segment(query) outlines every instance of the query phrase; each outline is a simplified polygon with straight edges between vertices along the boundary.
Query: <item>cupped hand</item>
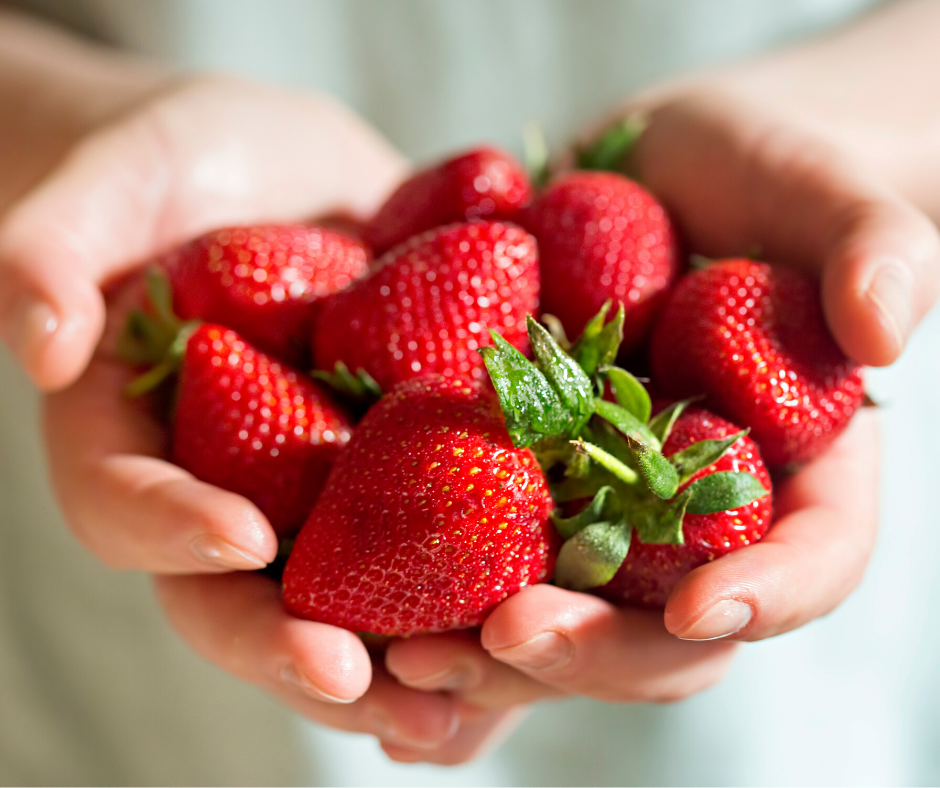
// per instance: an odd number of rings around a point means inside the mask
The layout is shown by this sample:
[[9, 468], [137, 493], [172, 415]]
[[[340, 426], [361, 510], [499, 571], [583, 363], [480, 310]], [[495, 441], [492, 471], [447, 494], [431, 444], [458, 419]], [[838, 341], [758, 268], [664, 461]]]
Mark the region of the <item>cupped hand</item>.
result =
[[[728, 667], [736, 641], [766, 638], [795, 628], [836, 608], [861, 580], [875, 542], [877, 526], [877, 414], [864, 408], [830, 449], [794, 474], [775, 479], [775, 525], [761, 542], [696, 569], [679, 584], [662, 612], [619, 609], [591, 596], [541, 585], [505, 601], [484, 624], [480, 641], [448, 635], [398, 642], [388, 649], [387, 668], [408, 686], [446, 691], [478, 712], [572, 692], [611, 702], [675, 701], [715, 683]], [[919, 212], [816, 136], [759, 105], [727, 95], [694, 91], [648, 106], [648, 125], [630, 163], [632, 171], [668, 206], [691, 250], [712, 257], [758, 255], [774, 263], [798, 266], [820, 275], [823, 304], [830, 328], [845, 352], [865, 365], [884, 365], [896, 359], [917, 323], [934, 303], [940, 284], [940, 244], [934, 226]], [[474, 754], [473, 747], [459, 748], [459, 733], [448, 746], [434, 752], [385, 747], [396, 759], [447, 762]]]
[[159, 572], [191, 572], [259, 568], [275, 556], [277, 540], [263, 515], [244, 499], [200, 482], [164, 460], [164, 430], [146, 410], [122, 397], [121, 388], [132, 372], [111, 354], [112, 336], [101, 341], [107, 315], [102, 288], [170, 247], [214, 227], [251, 222], [303, 220], [315, 215], [340, 212], [361, 217], [371, 212], [405, 172], [405, 161], [370, 128], [332, 100], [289, 92], [232, 79], [211, 77], [168, 83], [132, 110], [76, 142], [68, 156], [41, 183], [8, 211], [0, 225], [0, 332], [39, 387], [54, 391], [46, 398], [45, 427], [51, 475], [66, 518], [80, 540], [109, 565]]
[[453, 699], [403, 688], [380, 667], [374, 671], [366, 649], [352, 632], [289, 617], [280, 604], [278, 584], [266, 577], [232, 570], [256, 569], [274, 559], [278, 543], [269, 523], [248, 500], [203, 483], [166, 461], [166, 429], [144, 404], [126, 400], [121, 391], [135, 372], [113, 356], [115, 334], [135, 297], [133, 270], [159, 252], [211, 228], [238, 223], [303, 220], [328, 213], [365, 218], [403, 176], [407, 163], [366, 125], [332, 101], [225, 78], [202, 78], [171, 83], [119, 118], [78, 141], [63, 162], [5, 215], [0, 225], [0, 332], [39, 387], [52, 391], [45, 400], [45, 434], [52, 477], [65, 517], [79, 539], [107, 564], [165, 574], [156, 580], [159, 597], [174, 628], [200, 653], [241, 678], [260, 685], [312, 719], [407, 746], [435, 745], [454, 734], [456, 719]]

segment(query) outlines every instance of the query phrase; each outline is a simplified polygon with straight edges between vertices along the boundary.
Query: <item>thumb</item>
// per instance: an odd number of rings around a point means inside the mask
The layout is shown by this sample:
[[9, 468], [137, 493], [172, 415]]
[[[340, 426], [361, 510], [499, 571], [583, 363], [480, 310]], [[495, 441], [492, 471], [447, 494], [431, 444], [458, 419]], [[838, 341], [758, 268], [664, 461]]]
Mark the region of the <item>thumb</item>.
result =
[[99, 287], [166, 249], [214, 227], [245, 222], [298, 220], [341, 209], [358, 216], [368, 215], [400, 179], [407, 163], [367, 125], [327, 97], [288, 92], [231, 78], [207, 77], [178, 85], [146, 107], [83, 140], [45, 181], [16, 205], [0, 224], [0, 335], [37, 385], [47, 390], [65, 387], [82, 373], [102, 333], [105, 311]]
[[114, 126], [79, 143], [57, 169], [8, 212], [0, 226], [0, 336], [36, 384], [46, 390], [61, 388], [77, 378], [88, 363], [104, 327], [105, 309], [99, 286], [124, 268], [137, 263], [154, 250], [157, 227], [168, 196], [170, 161], [142, 119]]

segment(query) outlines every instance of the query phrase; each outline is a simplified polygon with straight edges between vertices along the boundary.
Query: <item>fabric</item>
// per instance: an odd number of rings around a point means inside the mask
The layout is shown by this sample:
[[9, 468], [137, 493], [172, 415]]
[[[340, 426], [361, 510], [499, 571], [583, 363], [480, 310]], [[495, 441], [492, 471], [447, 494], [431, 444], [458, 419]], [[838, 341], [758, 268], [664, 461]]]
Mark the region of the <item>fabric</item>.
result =
[[[165, 625], [143, 576], [104, 569], [75, 542], [60, 519], [46, 477], [40, 445], [38, 399], [4, 351], [0, 351], [0, 784], [11, 784], [655, 785], [908, 784], [940, 782], [940, 643], [929, 622], [940, 597], [933, 566], [940, 547], [931, 491], [940, 418], [931, 406], [940, 382], [940, 315], [934, 312], [895, 368], [868, 376], [872, 395], [884, 401], [882, 539], [862, 587], [836, 613], [795, 633], [745, 647], [725, 682], [688, 701], [668, 707], [607, 705], [580, 699], [537, 706], [520, 729], [494, 754], [454, 769], [391, 764], [372, 739], [322, 729], [299, 720], [271, 700], [190, 654]], [[20, 3], [76, 25], [98, 38], [169, 60], [182, 69], [224, 70], [334, 94], [364, 115], [408, 155], [423, 160], [483, 139], [518, 150], [521, 127], [538, 120], [554, 145], [562, 143], [632, 91], [674, 74], [748, 55], [836, 26], [869, 4], [861, 0], [481, 0], [83, 0], [67, 2]]]

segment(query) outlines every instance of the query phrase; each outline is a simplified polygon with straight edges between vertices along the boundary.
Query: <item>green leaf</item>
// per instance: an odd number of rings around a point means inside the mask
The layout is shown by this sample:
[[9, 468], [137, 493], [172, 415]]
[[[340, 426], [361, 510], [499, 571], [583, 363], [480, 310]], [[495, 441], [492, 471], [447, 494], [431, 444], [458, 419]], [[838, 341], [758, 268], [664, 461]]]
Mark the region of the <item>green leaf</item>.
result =
[[588, 322], [581, 336], [570, 352], [587, 375], [593, 376], [601, 366], [611, 364], [616, 358], [622, 338], [624, 318], [624, 308], [621, 302], [613, 319], [605, 324], [606, 316], [612, 302], [608, 300], [597, 314]]
[[578, 451], [588, 455], [591, 459], [613, 475], [614, 477], [627, 484], [634, 484], [638, 479], [637, 473], [617, 458], [595, 445], [582, 440], [572, 441]]
[[333, 372], [328, 372], [324, 370], [314, 370], [310, 372], [311, 377], [324, 382], [337, 391], [345, 395], [360, 399], [378, 400], [382, 395], [382, 391], [379, 385], [366, 370], [359, 367], [354, 375], [342, 361], [337, 361]]
[[685, 449], [672, 455], [668, 458], [678, 472], [680, 484], [686, 481], [697, 472], [719, 460], [734, 443], [749, 432], [749, 430], [744, 430], [724, 439], [712, 439], [700, 441], [689, 446]]
[[702, 399], [704, 395], [700, 395], [695, 397], [680, 401], [672, 404], [660, 412], [649, 421], [649, 429], [661, 443], [665, 443], [676, 421], [685, 409], [693, 403]]
[[617, 367], [607, 367], [603, 371], [609, 382], [619, 405], [645, 424], [649, 421], [652, 407], [649, 395], [642, 383], [634, 376], [627, 371]]
[[696, 481], [687, 488], [686, 492], [692, 494], [688, 507], [688, 512], [700, 515], [737, 509], [770, 493], [751, 474], [740, 472], [717, 472], [706, 476]]
[[154, 390], [172, 375], [178, 371], [184, 359], [189, 339], [201, 324], [197, 319], [183, 323], [164, 352], [163, 358], [147, 371], [131, 380], [124, 388], [125, 396], [133, 398], [147, 393]]
[[577, 514], [568, 518], [562, 518], [553, 511], [551, 518], [559, 534], [565, 539], [569, 539], [589, 525], [599, 522], [608, 522], [619, 518], [619, 503], [616, 498], [613, 488], [609, 486], [603, 486], [598, 490], [590, 504]]
[[167, 276], [161, 269], [152, 265], [146, 272], [147, 292], [156, 313], [157, 319], [165, 324], [178, 330], [183, 323], [175, 314], [173, 310], [173, 303], [172, 290]]
[[647, 124], [645, 117], [638, 113], [633, 113], [609, 127], [592, 145], [578, 152], [577, 163], [579, 169], [605, 170], [609, 171], [622, 172], [624, 168], [624, 159], [636, 144]]
[[562, 435], [573, 435], [577, 416], [567, 408], [545, 376], [520, 352], [497, 333], [491, 330], [494, 345], [480, 349], [501, 404], [509, 434], [516, 447], [529, 446], [542, 439]]
[[657, 450], [627, 435], [627, 441], [636, 459], [637, 466], [642, 477], [651, 491], [661, 499], [670, 499], [676, 494], [679, 483], [678, 473], [673, 465]]
[[596, 494], [597, 490], [611, 480], [611, 476], [607, 472], [595, 465], [586, 476], [565, 476], [561, 481], [550, 484], [552, 500], [557, 504], [590, 498]]
[[657, 450], [661, 449], [661, 443], [657, 437], [646, 424], [642, 422], [628, 410], [600, 398], [595, 398], [594, 404], [595, 412], [614, 426], [626, 436], [630, 437]]
[[566, 352], [570, 352], [571, 344], [567, 337], [564, 327], [560, 320], [555, 316], [549, 313], [543, 313], [540, 318], [542, 323], [546, 328], [556, 343]]
[[688, 490], [668, 501], [655, 499], [630, 511], [629, 520], [636, 529], [638, 538], [645, 544], [673, 544], [680, 545], [684, 543], [682, 524], [691, 495]]
[[568, 411], [573, 415], [575, 423], [571, 431], [577, 431], [590, 417], [594, 411], [593, 385], [590, 379], [573, 358], [563, 351], [551, 336], [549, 332], [532, 317], [528, 315], [527, 322], [529, 338], [538, 366]]
[[134, 310], [128, 316], [124, 330], [119, 337], [116, 352], [121, 360], [134, 365], [157, 363], [163, 358], [175, 335], [171, 328], [149, 315], [139, 310]]
[[557, 559], [554, 580], [557, 585], [576, 591], [582, 591], [603, 585], [612, 580], [629, 552], [631, 528], [623, 523], [598, 522], [589, 525], [563, 544]]

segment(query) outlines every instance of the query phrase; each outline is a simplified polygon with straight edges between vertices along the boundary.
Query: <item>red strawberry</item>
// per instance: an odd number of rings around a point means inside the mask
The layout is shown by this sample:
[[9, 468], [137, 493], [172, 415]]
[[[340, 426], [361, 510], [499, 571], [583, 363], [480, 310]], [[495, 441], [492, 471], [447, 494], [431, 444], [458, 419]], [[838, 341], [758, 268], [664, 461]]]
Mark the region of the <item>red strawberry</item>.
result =
[[526, 348], [525, 315], [537, 307], [539, 280], [535, 240], [519, 227], [502, 223], [476, 222], [435, 229], [391, 250], [378, 261], [372, 275], [326, 300], [319, 310], [313, 337], [314, 358], [318, 369], [331, 371], [340, 360], [351, 370], [364, 369], [386, 390], [403, 380], [430, 372], [483, 379], [483, 362], [476, 350], [490, 342], [488, 329], [495, 329], [516, 347]]
[[651, 360], [655, 380], [665, 393], [676, 397], [707, 393], [709, 407], [737, 423], [750, 427], [764, 458], [771, 467], [806, 461], [821, 452], [844, 428], [863, 399], [861, 368], [842, 353], [826, 327], [815, 279], [792, 270], [743, 259], [722, 261], [685, 277], [674, 290], [653, 334]]
[[530, 450], [514, 448], [505, 429], [498, 403], [491, 393], [464, 380], [433, 375], [401, 383], [367, 413], [335, 465], [321, 497], [297, 539], [284, 572], [284, 603], [293, 614], [356, 631], [396, 635], [478, 626], [497, 603], [524, 587], [545, 580], [551, 572], [553, 535], [548, 516], [552, 506], [545, 480]]
[[645, 338], [666, 293], [677, 275], [679, 267], [675, 235], [668, 216], [656, 199], [639, 185], [614, 172], [575, 171], [559, 178], [523, 213], [522, 224], [537, 238], [542, 276], [541, 310], [559, 317], [569, 337], [577, 336], [607, 300], [623, 303], [626, 310], [621, 351], [628, 354]]
[[251, 346], [234, 331], [218, 325], [202, 324], [190, 336], [182, 359], [173, 428], [172, 460], [202, 480], [244, 496], [259, 506], [279, 535], [291, 534], [303, 524], [325, 483], [330, 466], [351, 435], [350, 422], [322, 388], [302, 374]]
[[[693, 569], [730, 552], [759, 540], [771, 524], [772, 505], [770, 496], [763, 496], [734, 510], [702, 514], [685, 513], [682, 523], [684, 544], [648, 544], [635, 534], [624, 562], [610, 582], [594, 591], [598, 594], [615, 602], [662, 607], [681, 578]], [[705, 410], [695, 409], [683, 413], [676, 421], [662, 449], [663, 456], [669, 457], [698, 442], [730, 437], [741, 432], [739, 428]], [[771, 490], [771, 481], [755, 443], [743, 435], [716, 461], [693, 475], [679, 487], [679, 494], [695, 481], [716, 472], [738, 471], [750, 474], [767, 490]]]
[[312, 314], [311, 306], [315, 301], [344, 288], [367, 272], [368, 256], [365, 246], [351, 238], [329, 230], [301, 225], [263, 225], [251, 227], [235, 227], [213, 231], [166, 255], [161, 261], [171, 280], [177, 314], [185, 319], [199, 319], [219, 323], [235, 329], [260, 348], [286, 361], [300, 365], [307, 362]]
[[414, 235], [445, 224], [483, 219], [512, 219], [519, 209], [531, 201], [531, 188], [525, 171], [515, 159], [505, 152], [489, 147], [479, 147], [417, 172], [398, 187], [367, 225], [365, 236], [378, 254]]

